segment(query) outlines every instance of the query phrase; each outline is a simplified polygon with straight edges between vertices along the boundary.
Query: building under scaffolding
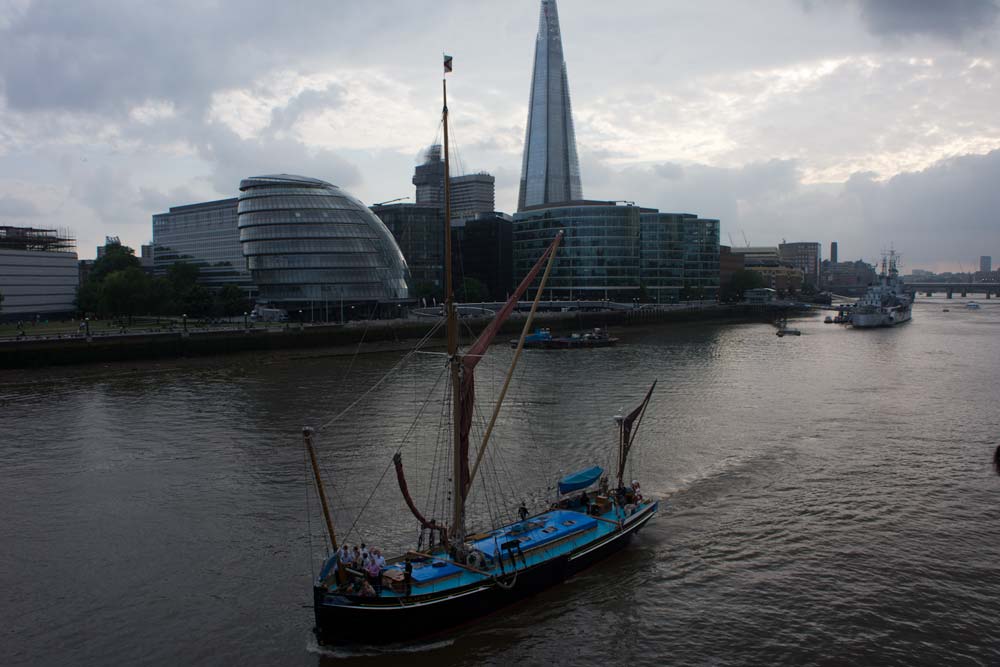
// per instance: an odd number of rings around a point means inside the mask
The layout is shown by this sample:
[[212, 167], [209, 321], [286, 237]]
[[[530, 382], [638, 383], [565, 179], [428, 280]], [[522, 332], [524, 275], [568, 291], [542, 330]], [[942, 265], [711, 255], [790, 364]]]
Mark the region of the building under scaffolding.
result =
[[42, 229], [26, 227], [0, 226], [0, 294], [4, 295], [0, 307], [0, 316], [4, 319], [23, 319], [42, 318], [73, 313], [78, 282], [78, 264], [74, 238], [67, 230]]
[[0, 226], [0, 248], [15, 250], [50, 252], [76, 252], [76, 239], [66, 230], [44, 229], [26, 227]]

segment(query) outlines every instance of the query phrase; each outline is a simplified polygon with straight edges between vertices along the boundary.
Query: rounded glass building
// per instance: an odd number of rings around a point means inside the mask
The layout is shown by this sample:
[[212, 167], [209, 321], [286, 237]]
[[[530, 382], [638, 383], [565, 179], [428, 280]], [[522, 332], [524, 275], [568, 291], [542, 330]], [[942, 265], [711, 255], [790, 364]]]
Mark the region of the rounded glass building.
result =
[[241, 247], [254, 281], [259, 289], [259, 300], [288, 307], [317, 309], [338, 301], [371, 304], [394, 304], [408, 299], [408, 270], [405, 260], [390, 231], [364, 204], [335, 185], [313, 178], [282, 174], [248, 178], [241, 181], [238, 208], [238, 224]]

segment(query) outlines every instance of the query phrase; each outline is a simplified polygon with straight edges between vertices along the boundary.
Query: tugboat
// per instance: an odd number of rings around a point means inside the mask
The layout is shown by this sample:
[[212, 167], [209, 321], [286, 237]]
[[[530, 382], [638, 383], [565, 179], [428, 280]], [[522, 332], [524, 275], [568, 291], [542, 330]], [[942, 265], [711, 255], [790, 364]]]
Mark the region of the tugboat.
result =
[[[595, 328], [586, 332], [577, 332], [568, 336], [554, 337], [548, 328], [537, 328], [534, 333], [528, 335], [524, 341], [524, 347], [531, 349], [572, 349], [614, 346], [620, 340], [616, 337], [610, 336], [606, 330]], [[510, 342], [511, 347], [517, 347], [519, 341], [513, 338]]]
[[[594, 465], [558, 480], [558, 496], [532, 512], [525, 503], [498, 494], [502, 485], [488, 480], [496, 450], [484, 460], [496, 420], [528, 335], [562, 238], [560, 231], [490, 324], [463, 353], [458, 346], [459, 331], [451, 269], [448, 120], [445, 83], [443, 112], [444, 158], [445, 316], [447, 328], [447, 353], [442, 367], [431, 372], [441, 385], [444, 435], [437, 438], [443, 451], [427, 463], [439, 485], [438, 502], [428, 501], [441, 519], [421, 512], [408, 489], [400, 451], [392, 458], [400, 493], [421, 531], [415, 547], [388, 559], [357, 556], [338, 541], [314, 444], [319, 434], [307, 426], [302, 432], [329, 538], [329, 553], [312, 587], [316, 637], [320, 643], [388, 644], [447, 633], [457, 625], [498, 610], [511, 603], [549, 588], [623, 547], [659, 512], [658, 500], [643, 497], [638, 480], [630, 480], [629, 454], [656, 384], [655, 380], [638, 406], [627, 415], [615, 417], [619, 433], [610, 471]], [[497, 401], [485, 411], [492, 415], [482, 430], [475, 402], [475, 369], [520, 298], [540, 276], [539, 286]], [[467, 503], [477, 493], [489, 506], [489, 525], [471, 529], [467, 524]], [[451, 71], [451, 57], [445, 57], [445, 73]], [[370, 529], [365, 537], [377, 538]]]
[[853, 327], [858, 328], [891, 327], [909, 321], [911, 317], [912, 297], [906, 292], [898, 271], [898, 255], [891, 249], [882, 259], [882, 264], [879, 283], [871, 286], [853, 308], [850, 321]]

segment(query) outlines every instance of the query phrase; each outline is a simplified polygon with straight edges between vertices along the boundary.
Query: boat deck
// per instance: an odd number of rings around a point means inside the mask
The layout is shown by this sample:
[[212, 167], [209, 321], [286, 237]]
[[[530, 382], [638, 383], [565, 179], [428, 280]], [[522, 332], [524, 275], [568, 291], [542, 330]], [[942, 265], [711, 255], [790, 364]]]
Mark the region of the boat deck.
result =
[[[443, 553], [434, 553], [411, 557], [412, 568], [410, 596], [439, 593], [513, 573], [563, 555], [569, 554], [586, 545], [596, 542], [618, 530], [621, 522], [629, 518], [621, 507], [611, 505], [602, 512], [592, 516], [579, 509], [554, 509], [478, 536], [470, 542], [477, 554], [469, 565], [456, 563]], [[383, 572], [385, 584], [378, 594], [379, 598], [399, 598], [407, 595], [402, 586], [404, 563], [398, 560], [387, 566]], [[324, 568], [324, 575], [332, 571], [334, 558]]]

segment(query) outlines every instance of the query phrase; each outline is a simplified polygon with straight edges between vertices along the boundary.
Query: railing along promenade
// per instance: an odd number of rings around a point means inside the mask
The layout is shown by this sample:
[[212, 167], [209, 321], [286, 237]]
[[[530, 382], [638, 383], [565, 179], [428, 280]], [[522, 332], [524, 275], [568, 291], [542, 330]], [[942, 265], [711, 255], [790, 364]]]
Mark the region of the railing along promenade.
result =
[[[437, 317], [420, 317], [412, 313], [410, 317], [385, 320], [355, 320], [345, 324], [293, 322], [284, 324], [231, 322], [216, 326], [187, 324], [187, 329], [177, 326], [124, 332], [115, 327], [79, 332], [71, 329], [60, 333], [33, 333], [29, 326], [23, 335], [0, 338], [0, 368], [26, 368], [57, 365], [126, 361], [303, 348], [341, 347], [352, 353], [408, 348], [412, 339], [424, 337], [437, 322]], [[597, 327], [604, 328], [635, 325], [709, 320], [738, 321], [769, 320], [785, 313], [808, 310], [807, 305], [782, 302], [767, 304], [718, 304], [714, 302], [693, 302], [678, 304], [615, 304], [613, 308], [593, 309], [576, 306], [577, 302], [552, 301], [537, 316], [538, 325], [568, 331]], [[488, 323], [499, 304], [462, 304], [460, 311], [468, 330], [476, 332]], [[503, 333], [515, 335], [522, 328], [526, 311], [513, 314], [502, 329]]]

